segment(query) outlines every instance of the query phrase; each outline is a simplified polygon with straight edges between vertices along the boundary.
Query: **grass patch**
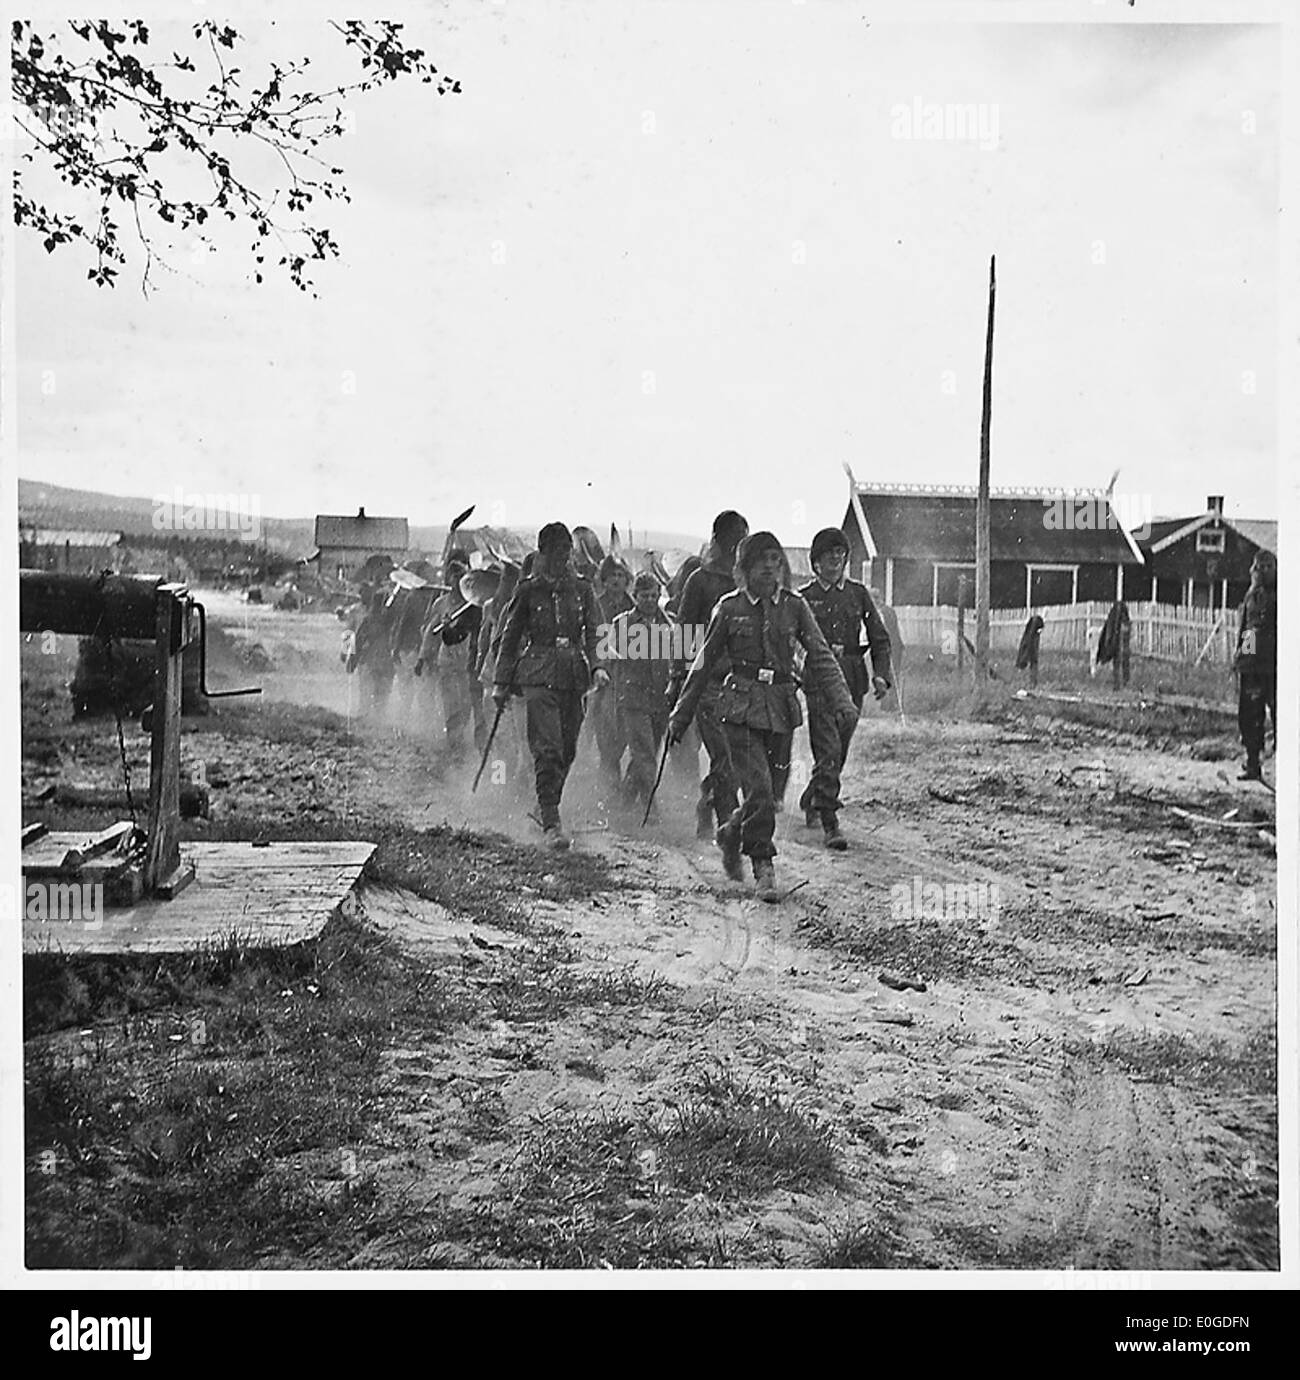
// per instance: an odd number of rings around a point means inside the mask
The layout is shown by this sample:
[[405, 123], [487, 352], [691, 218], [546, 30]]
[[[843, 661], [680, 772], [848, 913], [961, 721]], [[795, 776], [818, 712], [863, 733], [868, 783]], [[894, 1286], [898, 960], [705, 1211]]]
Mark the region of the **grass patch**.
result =
[[809, 1268], [821, 1270], [895, 1269], [915, 1268], [918, 1262], [902, 1244], [897, 1221], [888, 1215], [873, 1222], [850, 1219], [839, 1226], [827, 1228], [827, 1240], [814, 1252]]
[[659, 1268], [718, 1263], [716, 1251], [697, 1246], [683, 1224], [684, 1202], [661, 1194], [642, 1154], [649, 1137], [648, 1128], [634, 1118], [602, 1111], [590, 1115], [563, 1111], [535, 1119], [535, 1127], [517, 1154], [506, 1180], [508, 1198], [465, 1208], [445, 1208], [430, 1215], [427, 1225], [439, 1241], [459, 1248], [442, 1254], [443, 1261], [477, 1268], [504, 1265], [536, 1269]]
[[486, 983], [487, 996], [497, 1017], [513, 1023], [531, 1023], [558, 1020], [577, 1009], [592, 1011], [604, 1007], [666, 1007], [673, 989], [661, 976], [644, 974], [632, 963], [613, 971], [583, 972], [571, 966], [582, 956], [574, 947], [562, 941], [549, 941], [515, 950], [498, 964]]
[[1193, 1038], [1185, 1035], [1114, 1030], [1102, 1041], [1073, 1041], [1065, 1047], [1068, 1056], [1115, 1065], [1133, 1079], [1203, 1091], [1225, 1091], [1276, 1096], [1277, 1037], [1273, 1029], [1262, 1029], [1236, 1047], [1223, 1037]]
[[830, 1129], [775, 1091], [761, 1087], [754, 1079], [741, 1081], [727, 1068], [716, 1073], [706, 1071], [691, 1099], [678, 1109], [663, 1142], [663, 1166], [676, 1188], [717, 1197], [749, 1197], [780, 1188], [800, 1190], [841, 1182]]
[[1005, 977], [1030, 970], [1025, 956], [1016, 948], [984, 932], [920, 920], [902, 923], [872, 922], [852, 930], [814, 918], [799, 933], [814, 947], [830, 948], [849, 955], [865, 964], [928, 980], [959, 980], [971, 977]]
[[841, 1182], [829, 1130], [783, 1097], [723, 1070], [705, 1075], [686, 1104], [669, 1117], [648, 1118], [616, 1108], [584, 1113], [562, 1110], [539, 1117], [504, 1174], [501, 1196], [470, 1207], [431, 1207], [417, 1227], [426, 1249], [417, 1259], [470, 1268], [505, 1266], [543, 1269], [723, 1267], [755, 1263], [762, 1248], [749, 1240], [753, 1228], [730, 1238], [700, 1211], [699, 1197], [718, 1200], [760, 1197], [776, 1188], [804, 1190]]
[[1213, 949], [1252, 958], [1272, 958], [1277, 950], [1274, 928], [1260, 925], [1234, 930], [1180, 918], [1146, 919], [1140, 914], [1114, 915], [1096, 911], [1075, 909], [1067, 912], [1031, 911], [1006, 916], [1002, 922], [1006, 932], [1038, 943], [1119, 946], [1143, 945], [1149, 949], [1194, 954]]
[[499, 927], [531, 934], [539, 930], [560, 933], [557, 926], [541, 926], [529, 917], [536, 900], [564, 903], [623, 888], [628, 884], [597, 855], [574, 850], [560, 855], [536, 846], [517, 843], [501, 835], [440, 826], [424, 831], [387, 828], [363, 875], [384, 885], [404, 888], [457, 913], [470, 915]]
[[[41, 955], [29, 960], [26, 1005], [27, 1264], [34, 1268], [249, 1268], [262, 1261], [340, 1248], [349, 1230], [359, 1230], [375, 1201], [364, 1172], [364, 1147], [385, 1120], [381, 1054], [397, 1040], [432, 1042], [479, 1011], [477, 1002], [449, 976], [433, 972], [354, 919], [338, 918], [315, 942], [254, 955], [237, 938], [188, 955], [89, 961]], [[69, 1030], [94, 1011], [95, 1025]]]

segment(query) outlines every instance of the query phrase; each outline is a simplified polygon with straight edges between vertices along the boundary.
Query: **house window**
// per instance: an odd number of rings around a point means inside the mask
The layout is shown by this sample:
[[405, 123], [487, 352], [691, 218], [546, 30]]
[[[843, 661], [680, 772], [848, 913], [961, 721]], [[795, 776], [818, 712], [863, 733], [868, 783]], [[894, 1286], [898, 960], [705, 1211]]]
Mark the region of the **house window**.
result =
[[1026, 566], [1026, 595], [1028, 607], [1035, 608], [1070, 605], [1077, 602], [1077, 566], [1035, 565]]
[[1221, 527], [1211, 527], [1207, 526], [1198, 530], [1196, 534], [1196, 548], [1197, 552], [1216, 553], [1223, 553], [1225, 549], [1225, 529]]

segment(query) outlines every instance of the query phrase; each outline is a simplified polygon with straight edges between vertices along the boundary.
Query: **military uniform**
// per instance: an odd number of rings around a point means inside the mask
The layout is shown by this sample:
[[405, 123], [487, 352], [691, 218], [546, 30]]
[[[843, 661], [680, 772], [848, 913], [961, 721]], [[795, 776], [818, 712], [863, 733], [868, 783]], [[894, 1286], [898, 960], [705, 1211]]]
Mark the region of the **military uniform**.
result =
[[376, 598], [355, 633], [354, 651], [348, 665], [350, 670], [359, 669], [361, 673], [363, 710], [380, 718], [386, 713], [394, 676], [394, 663], [390, 648], [391, 616], [381, 599]]
[[658, 608], [649, 619], [635, 607], [614, 619], [609, 635], [610, 659], [605, 663], [613, 673], [613, 685], [603, 693], [616, 699], [621, 735], [628, 748], [628, 762], [623, 785], [629, 798], [648, 801], [657, 773], [658, 755], [668, 723], [669, 708], [666, 696], [671, 676], [671, 638], [674, 622]]
[[[859, 713], [874, 676], [891, 683], [890, 636], [866, 586], [845, 576], [835, 584], [827, 585], [818, 577], [800, 590], [836, 660], [853, 703]], [[814, 761], [811, 778], [798, 803], [806, 815], [816, 813], [828, 830], [833, 826], [840, 807], [841, 775], [858, 719], [837, 718], [832, 703], [810, 686], [807, 691], [809, 739]], [[864, 660], [869, 649], [872, 673], [867, 672]], [[867, 646], [861, 646], [861, 632], [865, 626]]]
[[[595, 691], [591, 697], [590, 712], [600, 765], [609, 780], [617, 782], [620, 775], [622, 760], [627, 744], [623, 736], [617, 702], [612, 685]], [[633, 609], [633, 599], [624, 591], [616, 595], [610, 591], [596, 596], [601, 624], [608, 628], [612, 626], [616, 618]]]
[[476, 735], [481, 727], [482, 707], [473, 690], [478, 635], [482, 620], [482, 610], [467, 603], [456, 589], [440, 595], [432, 604], [420, 646], [419, 663], [433, 669], [441, 700], [447, 742], [455, 753], [466, 748], [466, 730], [473, 721]]
[[[738, 802], [736, 781], [726, 734], [718, 715], [723, 666], [718, 678], [703, 686], [695, 714], [699, 735], [709, 759], [709, 770], [700, 783], [698, 813], [702, 817], [712, 814], [718, 826], [725, 824], [735, 812]], [[707, 627], [719, 600], [736, 589], [731, 567], [723, 563], [715, 548], [710, 551], [709, 559], [689, 576], [683, 587], [678, 608], [678, 621], [689, 636]], [[685, 679], [686, 669], [683, 663], [674, 668], [674, 683], [679, 684]]]
[[1236, 652], [1234, 663], [1239, 679], [1239, 730], [1247, 755], [1246, 777], [1258, 778], [1265, 741], [1266, 711], [1272, 715], [1275, 742], [1277, 731], [1276, 679], [1277, 649], [1277, 606], [1276, 589], [1263, 583], [1252, 583], [1242, 603]]
[[725, 735], [730, 764], [739, 783], [743, 801], [718, 833], [739, 841], [740, 851], [756, 862], [774, 857], [775, 805], [774, 778], [789, 759], [793, 732], [803, 720], [796, 692], [795, 655], [799, 645], [806, 651], [804, 674], [813, 696], [819, 697], [833, 716], [855, 719], [857, 711], [838, 664], [807, 602], [795, 592], [779, 587], [772, 596], [760, 598], [742, 589], [726, 595], [716, 605], [704, 640], [673, 711], [671, 723], [680, 727], [688, 723], [709, 690], [716, 686], [716, 719]]
[[600, 616], [591, 586], [568, 570], [553, 581], [537, 574], [521, 581], [505, 613], [495, 672], [495, 695], [517, 689], [524, 697], [527, 742], [533, 758], [538, 801], [543, 829], [559, 828], [559, 804], [567, 775], [573, 762], [583, 718], [584, 698], [596, 663]]

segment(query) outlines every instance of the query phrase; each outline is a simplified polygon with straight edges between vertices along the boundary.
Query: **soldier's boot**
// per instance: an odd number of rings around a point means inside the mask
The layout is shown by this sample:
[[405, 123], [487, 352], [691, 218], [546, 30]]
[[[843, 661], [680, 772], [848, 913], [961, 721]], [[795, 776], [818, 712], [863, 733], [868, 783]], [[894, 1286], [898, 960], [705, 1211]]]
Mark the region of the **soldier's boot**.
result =
[[1262, 775], [1259, 754], [1254, 752], [1248, 753], [1246, 765], [1237, 778], [1241, 781], [1262, 781]]
[[715, 840], [722, 852], [723, 867], [727, 877], [734, 881], [743, 881], [744, 875], [741, 857], [741, 841], [738, 828], [728, 824], [720, 827], [716, 832]]
[[833, 851], [845, 851], [848, 847], [848, 840], [841, 831], [836, 815], [830, 812], [826, 812], [822, 815], [821, 819], [826, 847]]
[[752, 864], [757, 894], [763, 902], [774, 903], [780, 900], [780, 893], [777, 886], [773, 864], [770, 859], [753, 858]]
[[701, 797], [697, 803], [696, 810], [696, 838], [701, 839], [711, 839], [714, 835], [713, 808], [711, 800], [707, 797]]
[[812, 805], [811, 790], [805, 790], [799, 799], [799, 807], [803, 811], [806, 827], [811, 828], [817, 827], [820, 821], [819, 812]]
[[558, 808], [551, 807], [542, 809], [542, 816], [543, 838], [547, 846], [554, 850], [559, 851], [567, 850], [570, 846], [570, 839], [563, 831]]

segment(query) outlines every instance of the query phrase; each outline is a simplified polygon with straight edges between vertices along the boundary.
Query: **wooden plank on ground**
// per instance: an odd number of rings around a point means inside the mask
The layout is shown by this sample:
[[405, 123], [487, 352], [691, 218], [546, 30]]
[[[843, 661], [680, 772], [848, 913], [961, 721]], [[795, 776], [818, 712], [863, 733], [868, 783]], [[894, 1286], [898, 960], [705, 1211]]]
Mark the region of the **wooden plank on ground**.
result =
[[[354, 886], [375, 845], [364, 841], [281, 842], [262, 846], [246, 842], [196, 842], [182, 845], [182, 858], [194, 861], [197, 879], [171, 900], [147, 899], [123, 909], [104, 909], [97, 921], [23, 921], [24, 953], [58, 952], [95, 954], [170, 953], [226, 942], [233, 933], [249, 947], [283, 947], [315, 938]], [[83, 837], [77, 834], [53, 834], [31, 846], [24, 855], [47, 843], [61, 854]]]

